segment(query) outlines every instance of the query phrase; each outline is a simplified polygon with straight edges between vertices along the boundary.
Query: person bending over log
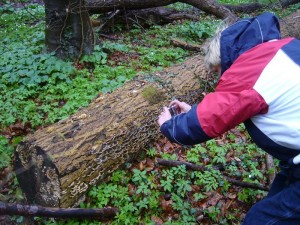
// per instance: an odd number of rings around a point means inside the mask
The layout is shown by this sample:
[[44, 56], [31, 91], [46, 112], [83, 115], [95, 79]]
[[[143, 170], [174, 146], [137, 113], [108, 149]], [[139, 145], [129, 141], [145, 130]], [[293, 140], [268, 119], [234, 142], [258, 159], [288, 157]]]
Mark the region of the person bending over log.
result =
[[257, 145], [274, 157], [280, 160], [280, 166], [281, 170], [277, 175], [266, 198], [254, 205], [247, 214], [242, 225], [263, 225], [267, 224], [294, 225], [300, 225], [300, 112], [300, 41], [294, 38], [281, 39], [279, 23], [278, 18], [270, 13], [265, 13], [253, 18], [243, 19], [217, 33], [207, 46], [206, 55], [206, 63], [209, 69], [219, 72], [220, 76], [215, 92], [208, 94], [198, 105], [190, 106], [183, 102], [176, 100], [170, 103], [179, 109], [179, 114], [172, 117], [167, 107], [165, 107], [158, 120], [161, 132], [171, 141], [183, 145], [192, 145], [203, 142], [216, 137], [243, 122], [252, 138]]

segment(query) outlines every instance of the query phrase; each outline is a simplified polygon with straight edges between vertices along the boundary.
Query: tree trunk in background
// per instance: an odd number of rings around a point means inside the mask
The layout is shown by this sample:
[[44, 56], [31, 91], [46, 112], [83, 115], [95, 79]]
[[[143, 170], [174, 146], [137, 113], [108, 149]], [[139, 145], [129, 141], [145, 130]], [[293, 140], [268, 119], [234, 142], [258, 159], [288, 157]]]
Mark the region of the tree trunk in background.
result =
[[[67, 119], [40, 130], [29, 136], [16, 148], [14, 160], [14, 167], [21, 187], [30, 203], [36, 203], [43, 206], [60, 207], [67, 207], [76, 205], [90, 188], [103, 181], [116, 169], [127, 161], [138, 155], [141, 150], [146, 149], [160, 134], [157, 122], [159, 113], [163, 105], [167, 105], [173, 97], [192, 104], [200, 101], [202, 90], [199, 81], [200, 77], [205, 78], [207, 75], [202, 56], [198, 55], [191, 58], [184, 63], [154, 74], [139, 76], [112, 93], [103, 95], [94, 100], [88, 107], [79, 111]], [[281, 26], [283, 31], [282, 36], [290, 36], [288, 27], [290, 22], [294, 24], [294, 18], [300, 14], [296, 13], [285, 19]], [[299, 32], [300, 23], [295, 23], [293, 28]]]
[[45, 0], [46, 29], [45, 30], [45, 40], [46, 48], [48, 52], [55, 52], [57, 56], [64, 58], [64, 57], [79, 58], [83, 54], [89, 54], [93, 51], [94, 43], [94, 36], [93, 31], [88, 12], [85, 8], [83, 0]]

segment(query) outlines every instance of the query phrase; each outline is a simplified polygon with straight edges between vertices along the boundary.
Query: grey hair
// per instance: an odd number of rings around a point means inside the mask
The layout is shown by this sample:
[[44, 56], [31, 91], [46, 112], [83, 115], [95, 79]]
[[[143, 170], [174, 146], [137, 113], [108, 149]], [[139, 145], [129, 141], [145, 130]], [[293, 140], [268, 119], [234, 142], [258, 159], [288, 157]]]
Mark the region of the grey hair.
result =
[[229, 23], [227, 23], [226, 21], [220, 25], [215, 34], [214, 37], [209, 40], [205, 45], [205, 63], [208, 70], [211, 71], [213, 67], [222, 65], [221, 64], [221, 61], [220, 44], [221, 35], [222, 31], [226, 29], [229, 25]]

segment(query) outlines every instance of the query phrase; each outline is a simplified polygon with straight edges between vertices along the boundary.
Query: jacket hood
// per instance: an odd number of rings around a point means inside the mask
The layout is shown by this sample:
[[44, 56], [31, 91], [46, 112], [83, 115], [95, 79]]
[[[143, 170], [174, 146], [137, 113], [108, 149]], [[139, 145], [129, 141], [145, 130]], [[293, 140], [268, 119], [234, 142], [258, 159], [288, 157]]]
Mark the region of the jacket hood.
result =
[[221, 55], [221, 74], [223, 74], [234, 62], [241, 54], [259, 44], [269, 41], [273, 39], [280, 39], [281, 37], [280, 33], [279, 20], [274, 14], [270, 13], [265, 13], [253, 18], [244, 19], [237, 22], [226, 29], [221, 33], [220, 47]]

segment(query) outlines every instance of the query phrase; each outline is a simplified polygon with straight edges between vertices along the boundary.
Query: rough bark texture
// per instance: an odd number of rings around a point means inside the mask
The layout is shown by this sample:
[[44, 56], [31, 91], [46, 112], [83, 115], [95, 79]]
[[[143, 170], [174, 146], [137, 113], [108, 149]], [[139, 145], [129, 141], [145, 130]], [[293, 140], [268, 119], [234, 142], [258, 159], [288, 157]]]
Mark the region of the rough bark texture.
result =
[[290, 5], [292, 5], [300, 2], [299, 0], [281, 0], [279, 1], [282, 7], [284, 8]]
[[189, 4], [193, 6], [202, 10], [203, 11], [216, 16], [219, 18], [228, 18], [226, 17], [235, 18], [236, 16], [230, 10], [223, 6], [219, 4], [214, 0], [207, 0], [203, 1], [195, 0], [141, 0], [125, 0], [121, 1], [109, 0], [88, 0], [86, 3], [86, 8], [92, 13], [103, 13], [112, 11], [117, 10], [135, 10], [149, 8], [164, 6], [174, 3], [179, 2]]
[[[118, 167], [136, 155], [158, 137], [159, 133], [158, 125], [156, 123], [157, 117], [162, 106], [168, 104], [172, 98], [176, 97], [191, 104], [199, 101], [201, 95], [200, 76], [204, 77], [208, 74], [205, 69], [202, 56], [198, 55], [191, 58], [184, 63], [151, 75], [138, 76], [135, 80], [128, 82], [122, 87], [110, 94], [103, 95], [94, 100], [88, 107], [79, 111], [74, 115], [67, 119], [40, 130], [29, 136], [18, 146], [15, 152], [14, 166], [21, 186], [25, 193], [29, 202], [34, 202], [44, 206], [65, 207], [76, 205], [81, 199], [89, 188], [102, 181]], [[295, 13], [282, 24], [283, 36], [289, 36], [287, 25], [294, 22], [293, 18], [299, 16], [299, 13]], [[295, 23], [293, 28], [299, 31], [300, 23]]]
[[101, 32], [104, 31], [104, 32], [112, 30], [115, 24], [124, 24], [130, 29], [133, 25], [137, 25], [141, 27], [146, 28], [155, 25], [162, 25], [170, 23], [176, 20], [181, 20], [186, 19], [195, 21], [199, 21], [199, 16], [201, 12], [200, 10], [194, 10], [178, 11], [174, 9], [163, 7], [156, 7], [154, 8], [145, 9], [137, 10], [129, 10], [125, 11], [117, 10], [115, 14], [110, 14], [108, 17], [106, 14], [102, 14], [98, 19], [98, 24], [96, 25], [100, 28]]
[[265, 5], [258, 3], [249, 3], [247, 4], [243, 4], [235, 5], [225, 4], [224, 6], [230, 10], [234, 12], [243, 13], [250, 13], [256, 11], [254, 10], [259, 10], [263, 8], [264, 6], [265, 8]]
[[68, 207], [76, 204], [89, 188], [103, 180], [109, 174], [125, 162], [136, 155], [141, 150], [146, 148], [148, 144], [158, 137], [159, 129], [156, 121], [161, 107], [167, 104], [174, 96], [190, 103], [195, 103], [199, 98], [201, 91], [198, 79], [201, 73], [205, 73], [202, 56], [196, 56], [185, 63], [160, 73], [145, 76], [129, 82], [119, 89], [110, 94], [103, 95], [96, 99], [89, 107], [84, 109], [67, 119], [29, 135], [16, 149], [14, 164], [20, 184], [26, 195], [29, 202], [34, 202], [44, 206], [61, 207]]
[[93, 31], [88, 12], [85, 8], [83, 0], [45, 0], [45, 16], [46, 14], [45, 42], [46, 48], [48, 52], [55, 52], [57, 56], [61, 57], [65, 57], [67, 56], [79, 58], [83, 54], [89, 54], [92, 52], [94, 45], [94, 36]]

